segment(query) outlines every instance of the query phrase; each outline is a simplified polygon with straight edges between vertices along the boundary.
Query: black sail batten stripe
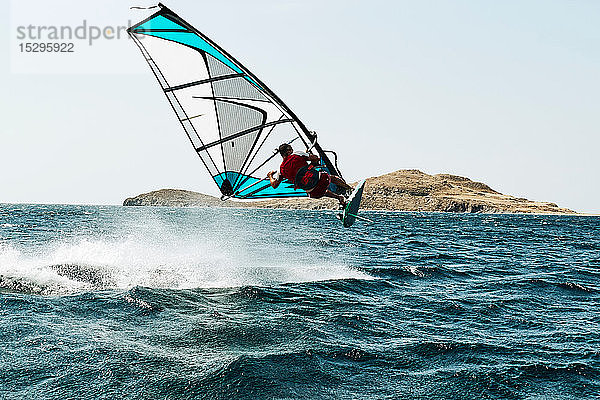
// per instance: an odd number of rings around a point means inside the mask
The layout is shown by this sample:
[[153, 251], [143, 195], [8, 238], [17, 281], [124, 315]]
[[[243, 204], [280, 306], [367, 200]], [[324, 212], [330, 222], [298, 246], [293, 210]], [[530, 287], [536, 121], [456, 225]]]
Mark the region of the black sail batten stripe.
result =
[[[153, 68], [152, 63], [156, 67], [156, 71], [161, 74], [163, 80], [168, 84], [166, 79], [160, 70], [157, 64], [155, 63], [150, 54], [137, 37], [133, 33], [129, 32], [130, 37], [131, 37], [136, 45], [140, 50], [149, 65], [152, 72], [162, 89], [163, 86], [160, 78], [155, 71], [155, 68]], [[181, 124], [186, 135], [194, 147], [194, 143], [184, 124], [183, 125], [183, 120], [180, 119], [175, 107], [170, 98], [167, 95], [166, 97], [179, 120]], [[219, 172], [219, 168], [217, 168], [216, 164], [209, 152], [207, 154], [214, 167], [217, 172]], [[203, 158], [199, 156], [201, 160], [205, 167], [212, 176], [211, 170]], [[200, 137], [197, 133], [194, 127], [194, 132], [202, 144], [204, 143]], [[179, 103], [179, 106], [183, 111], [186, 117], [188, 117], [187, 114]], [[213, 179], [218, 187], [218, 183], [216, 180], [213, 175]], [[175, 97], [176, 102], [180, 101]], [[155, 16], [159, 14], [158, 12]]]
[[251, 128], [229, 136], [225, 138], [208, 144], [196, 149], [197, 152], [200, 152], [215, 146], [254, 132], [261, 129], [275, 125], [290, 122], [294, 120], [288, 119], [283, 120], [275, 121], [258, 126]]
[[160, 14], [174, 22], [188, 29], [199, 36], [208, 43], [224, 55], [241, 69], [260, 86], [260, 88], [270, 96], [274, 101], [278, 105], [297, 123], [300, 129], [308, 140], [308, 142], [300, 135], [299, 135], [304, 144], [308, 147], [314, 144], [314, 148], [319, 154], [329, 171], [334, 175], [342, 176], [340, 172], [329, 159], [319, 144], [315, 143], [316, 135], [312, 134], [300, 119], [296, 115], [273, 91], [251, 72], [225, 50], [178, 15], [160, 2], [159, 5], [161, 8]]
[[199, 99], [213, 99], [220, 102], [225, 103], [233, 104], [244, 107], [252, 109], [261, 113], [265, 118], [262, 120], [266, 121], [266, 114], [267, 115], [266, 111], [258, 107], [252, 105], [239, 102], [232, 99], [224, 98], [209, 97], [197, 96], [192, 96], [192, 98]]
[[187, 88], [204, 84], [222, 80], [230, 79], [235, 78], [242, 77], [245, 75], [242, 73], [237, 73], [239, 74], [234, 74], [217, 77], [201, 80], [175, 86], [165, 89], [165, 92], [168, 92]]
[[138, 28], [133, 30], [134, 33], [151, 33], [155, 32], [160, 33], [194, 33], [186, 29], [140, 29]]
[[[271, 101], [267, 100], [261, 100], [244, 98], [234, 97], [229, 97], [219, 96], [215, 97], [197, 96], [193, 96], [193, 98], [209, 100], [224, 101], [244, 101], [259, 102], [264, 103], [273, 104]], [[248, 104], [244, 103], [242, 103], [246, 105]]]

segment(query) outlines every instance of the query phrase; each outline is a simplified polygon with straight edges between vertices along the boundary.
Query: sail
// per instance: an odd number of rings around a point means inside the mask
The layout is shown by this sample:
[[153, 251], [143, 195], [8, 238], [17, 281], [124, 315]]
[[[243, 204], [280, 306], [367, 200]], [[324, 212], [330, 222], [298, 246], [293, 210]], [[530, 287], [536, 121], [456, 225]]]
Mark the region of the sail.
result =
[[281, 143], [289, 143], [299, 149], [314, 148], [322, 158], [324, 168], [331, 174], [341, 174], [316, 142], [316, 138], [283, 102], [254, 75], [224, 50], [165, 6], [159, 3], [160, 10], [145, 20], [128, 29], [129, 34], [141, 51], [170, 103], [195, 150], [224, 196], [242, 199], [294, 197], [307, 197], [306, 192], [294, 189], [292, 184], [284, 182], [276, 189], [272, 188], [267, 180], [263, 180], [269, 170], [274, 170], [277, 164], [275, 150]]

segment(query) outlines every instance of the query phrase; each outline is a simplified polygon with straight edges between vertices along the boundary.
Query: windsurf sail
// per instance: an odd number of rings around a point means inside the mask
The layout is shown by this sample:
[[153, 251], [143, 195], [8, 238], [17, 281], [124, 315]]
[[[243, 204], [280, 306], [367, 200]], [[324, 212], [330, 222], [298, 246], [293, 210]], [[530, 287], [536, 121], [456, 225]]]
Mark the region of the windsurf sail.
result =
[[275, 93], [231, 55], [164, 5], [159, 3], [159, 11], [128, 29], [128, 33], [142, 53], [159, 83], [196, 152], [216, 183], [224, 198], [252, 199], [263, 198], [306, 197], [306, 191], [294, 189], [291, 183], [283, 183], [275, 190], [264, 177], [273, 168], [277, 154], [275, 150], [281, 143], [289, 143], [298, 148], [314, 149], [321, 157], [323, 169], [333, 175], [342, 176], [337, 167], [337, 156], [334, 164], [318, 143], [317, 139]]

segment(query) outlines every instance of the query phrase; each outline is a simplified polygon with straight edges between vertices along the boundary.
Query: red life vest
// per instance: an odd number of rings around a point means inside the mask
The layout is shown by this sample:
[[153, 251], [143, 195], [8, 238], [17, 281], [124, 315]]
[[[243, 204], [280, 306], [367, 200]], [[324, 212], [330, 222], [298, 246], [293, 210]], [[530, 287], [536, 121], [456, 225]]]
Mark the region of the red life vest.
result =
[[303, 153], [294, 153], [284, 159], [281, 165], [280, 170], [281, 175], [294, 185], [294, 189], [301, 189], [309, 191], [316, 187], [320, 178], [320, 174], [313, 166], [308, 164], [309, 157]]
[[295, 183], [295, 179], [298, 172], [302, 167], [306, 167], [308, 164], [308, 156], [305, 156], [296, 154], [292, 154], [284, 159], [280, 167], [280, 172], [282, 176], [292, 183]]

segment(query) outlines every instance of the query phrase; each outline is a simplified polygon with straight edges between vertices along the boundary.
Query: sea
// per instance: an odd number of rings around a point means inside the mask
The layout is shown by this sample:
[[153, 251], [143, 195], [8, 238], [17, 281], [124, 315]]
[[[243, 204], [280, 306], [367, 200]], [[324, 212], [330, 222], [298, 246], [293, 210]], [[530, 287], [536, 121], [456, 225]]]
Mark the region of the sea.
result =
[[32, 205], [0, 205], [0, 399], [543, 399], [600, 399], [600, 217], [568, 216], [363, 212], [374, 223], [359, 222], [345, 230], [332, 212], [211, 208], [145, 208], [104, 206]]

